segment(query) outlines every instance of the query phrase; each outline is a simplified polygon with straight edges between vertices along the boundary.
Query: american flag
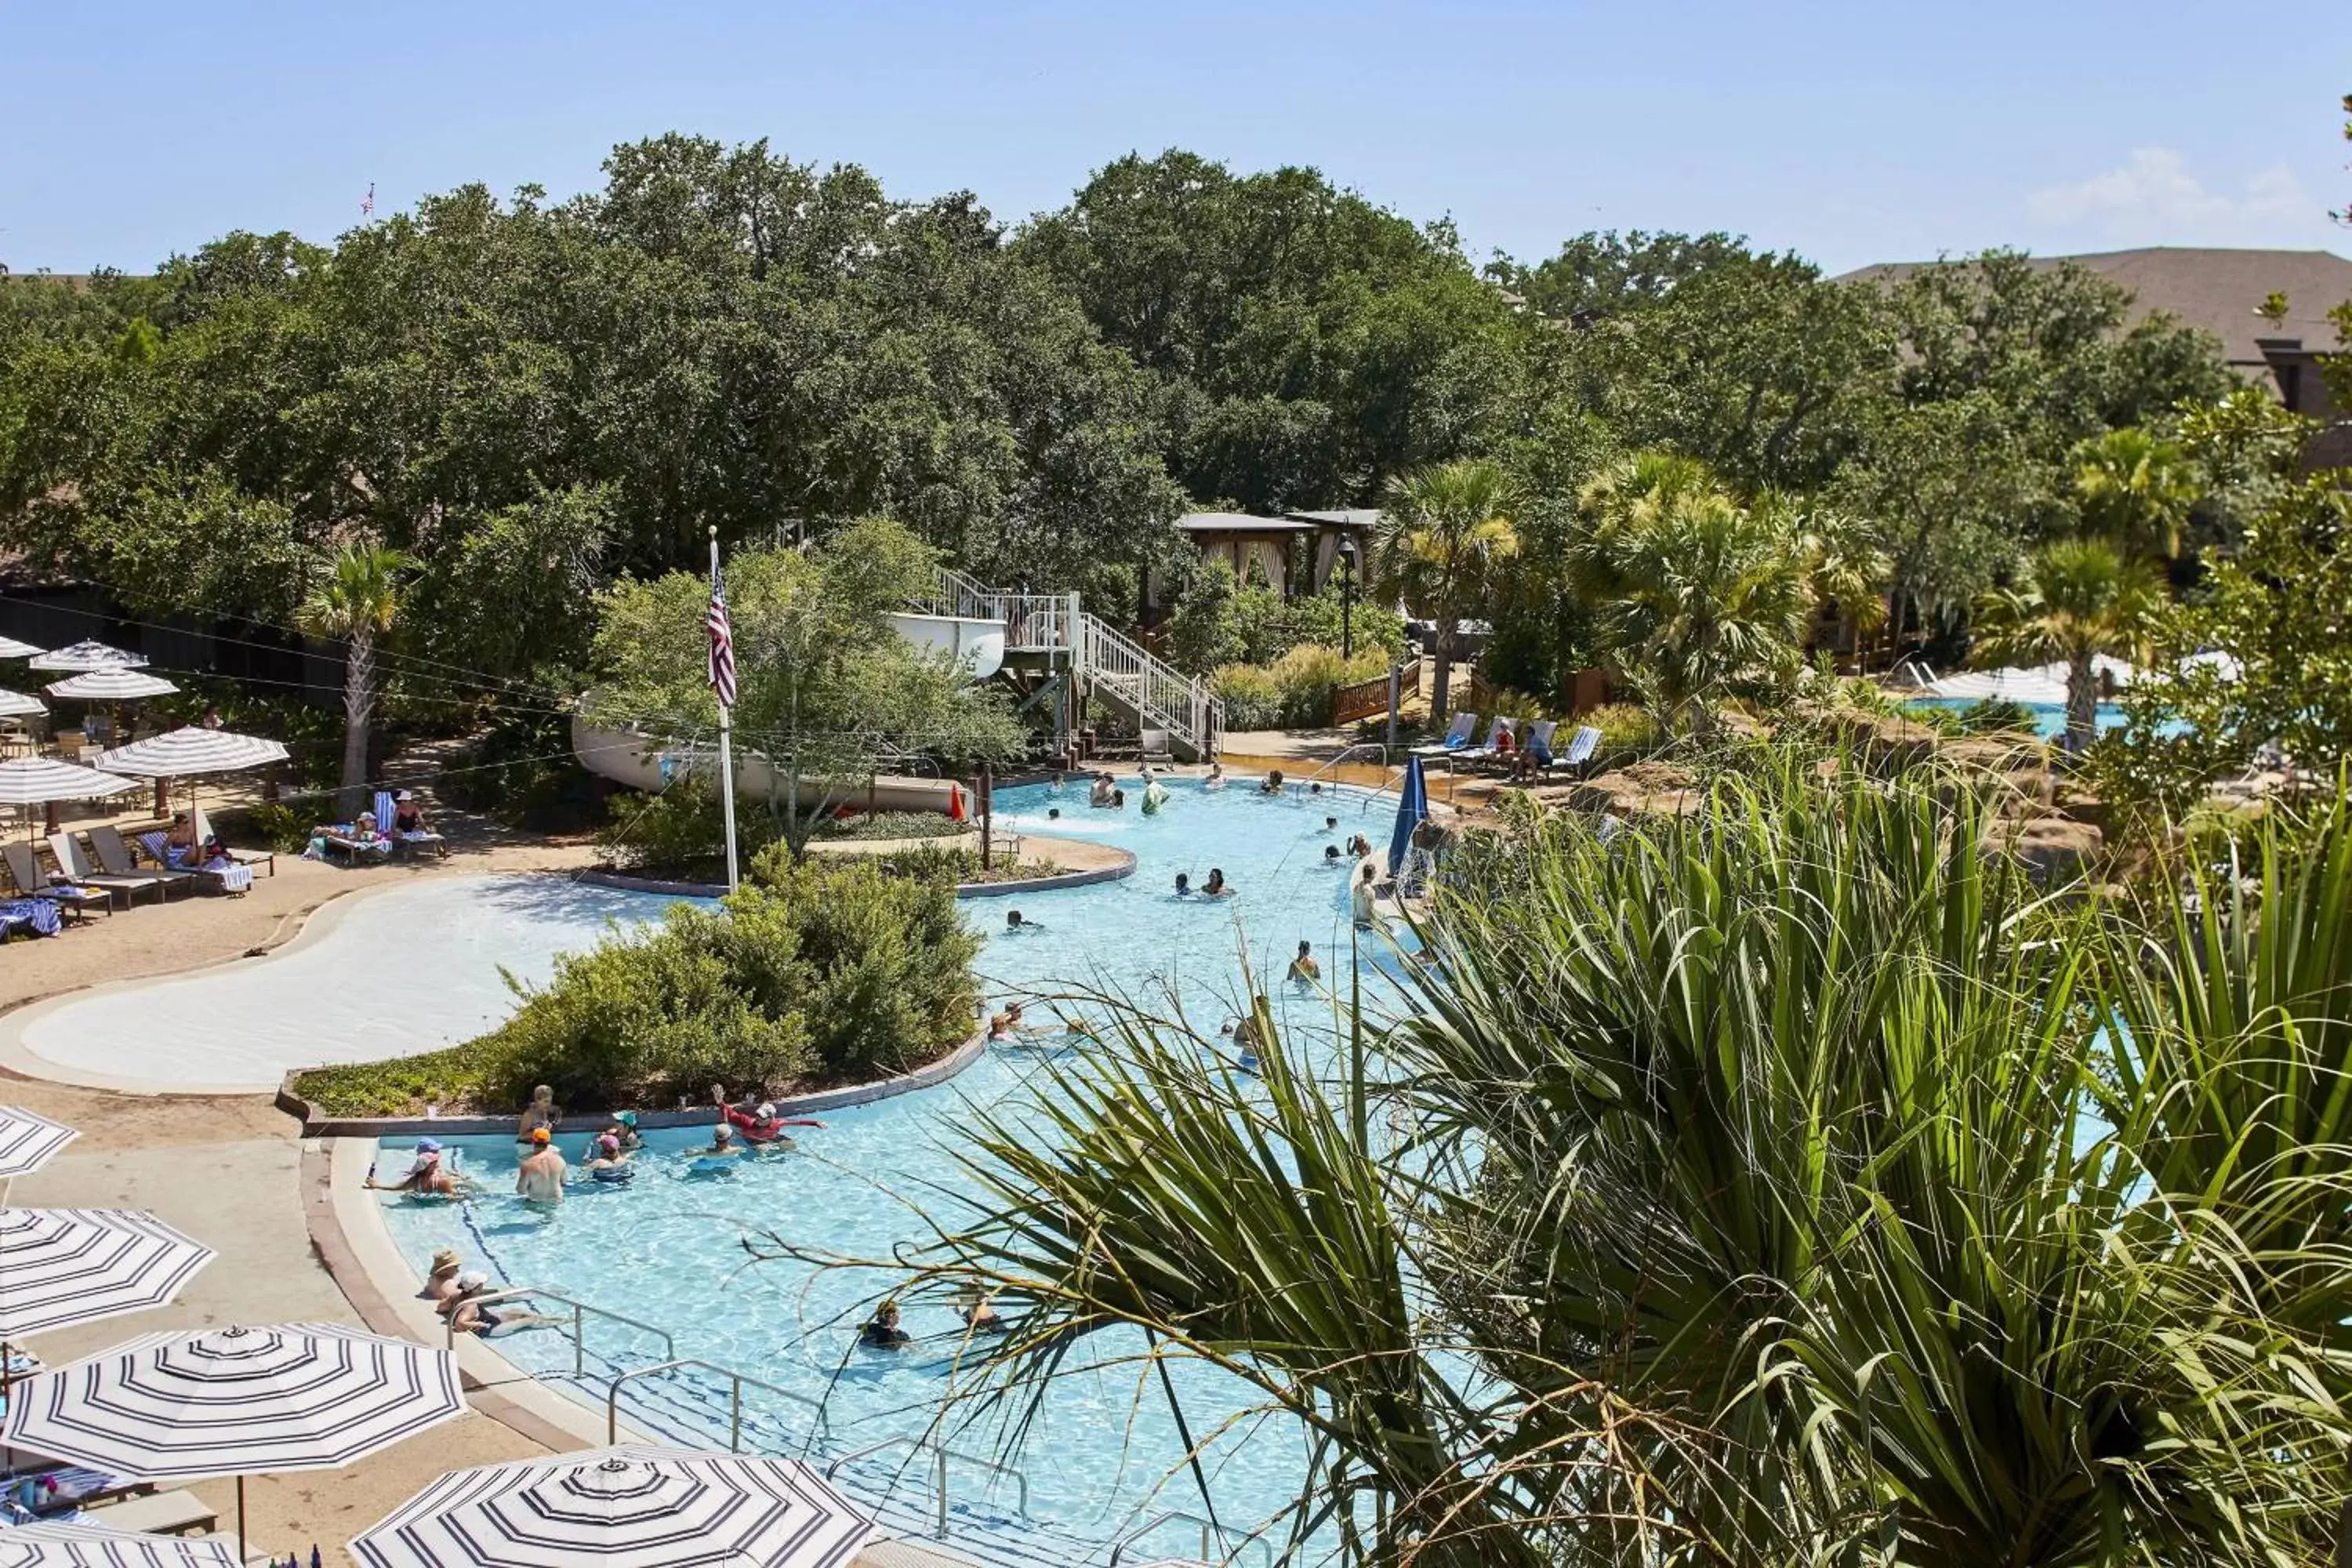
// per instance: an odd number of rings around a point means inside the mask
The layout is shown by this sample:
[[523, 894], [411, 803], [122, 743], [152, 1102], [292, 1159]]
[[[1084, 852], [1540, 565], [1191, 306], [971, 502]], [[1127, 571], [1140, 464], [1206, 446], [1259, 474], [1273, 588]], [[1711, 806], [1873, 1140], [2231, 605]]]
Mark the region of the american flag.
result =
[[362, 204], [362, 216], [372, 216], [374, 208], [374, 189], [372, 182]]
[[721, 706], [731, 708], [737, 700], [737, 679], [730, 625], [720, 573], [714, 563], [711, 577], [711, 593], [705, 621], [709, 636], [708, 675], [709, 682]]

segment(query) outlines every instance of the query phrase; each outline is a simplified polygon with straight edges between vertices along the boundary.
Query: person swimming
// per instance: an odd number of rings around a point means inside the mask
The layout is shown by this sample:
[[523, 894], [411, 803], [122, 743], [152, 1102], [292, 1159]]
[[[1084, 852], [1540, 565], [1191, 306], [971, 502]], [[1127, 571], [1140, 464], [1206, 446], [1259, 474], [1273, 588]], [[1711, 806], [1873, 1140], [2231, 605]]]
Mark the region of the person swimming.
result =
[[371, 1172], [364, 1184], [367, 1189], [402, 1192], [425, 1195], [454, 1196], [457, 1194], [457, 1179], [442, 1162], [443, 1145], [434, 1139], [426, 1138], [416, 1142], [412, 1166], [400, 1181], [391, 1184], [379, 1183]]
[[972, 1333], [1004, 1333], [1009, 1326], [993, 1307], [992, 1294], [968, 1288], [960, 1293], [958, 1315]]
[[626, 1163], [619, 1138], [614, 1133], [608, 1131], [599, 1135], [592, 1145], [591, 1155], [584, 1166], [592, 1181], [607, 1184], [625, 1184], [634, 1177], [635, 1172]]
[[1211, 898], [1221, 898], [1233, 896], [1235, 890], [1228, 885], [1222, 868], [1213, 867], [1202, 889], [1203, 894]]
[[528, 1144], [531, 1142], [536, 1132], [543, 1129], [551, 1132], [561, 1114], [553, 1102], [553, 1089], [543, 1083], [533, 1089], [530, 1101], [520, 1117], [515, 1136], [518, 1143]]
[[1113, 789], [1110, 804], [1113, 809], [1123, 810], [1126, 805], [1126, 798], [1123, 789]]
[[894, 1299], [885, 1299], [877, 1308], [873, 1317], [860, 1329], [858, 1342], [863, 1348], [899, 1350], [911, 1342], [913, 1337], [900, 1326], [900, 1310]]
[[1375, 890], [1376, 867], [1368, 860], [1362, 867], [1359, 877], [1351, 890], [1351, 915], [1354, 925], [1367, 929], [1375, 922]]
[[1223, 770], [1221, 762], [1213, 762], [1203, 782], [1203, 789], [1210, 791], [1221, 790], [1226, 787], [1228, 781]]
[[1112, 777], [1108, 773], [1098, 773], [1093, 778], [1089, 790], [1089, 805], [1096, 807], [1106, 807], [1112, 805], [1115, 788]]
[[1147, 816], [1157, 816], [1169, 799], [1169, 791], [1156, 779], [1151, 779], [1147, 783], [1141, 800], [1141, 813]]
[[787, 1151], [796, 1145], [783, 1129], [793, 1126], [823, 1128], [824, 1122], [806, 1118], [786, 1119], [780, 1117], [772, 1102], [761, 1102], [750, 1113], [728, 1102], [721, 1084], [711, 1085], [713, 1102], [720, 1110], [722, 1122], [740, 1132], [745, 1143], [754, 1149], [770, 1148]]
[[1308, 790], [1310, 795], [1320, 795], [1324, 789], [1320, 781], [1310, 781]]
[[1258, 787], [1258, 793], [1268, 795], [1280, 795], [1284, 790], [1284, 776], [1282, 771], [1277, 768], [1271, 770], [1265, 774]]
[[1174, 892], [1179, 899], [1190, 897], [1192, 892], [1189, 874], [1182, 872], [1177, 872], [1174, 878]]
[[1005, 922], [1007, 932], [1022, 932], [1045, 930], [1040, 923], [1026, 919], [1018, 909], [1008, 911]]
[[1057, 806], [1049, 807], [1047, 815], [1049, 820], [1059, 820], [1061, 816], [1061, 809]]
[[1337, 868], [1342, 865], [1342, 858], [1339, 847], [1335, 845], [1328, 845], [1324, 847], [1322, 860], [1326, 868]]
[[1335, 832], [1339, 825], [1339, 818], [1335, 816], [1326, 816], [1324, 826], [1326, 832]]
[[1311, 984], [1322, 978], [1319, 965], [1311, 954], [1311, 943], [1305, 939], [1298, 942], [1297, 953], [1287, 968], [1286, 978], [1292, 983], [1303, 984]]
[[1360, 859], [1371, 854], [1371, 847], [1368, 838], [1360, 833], [1350, 837], [1346, 847], [1346, 854], [1352, 858]]

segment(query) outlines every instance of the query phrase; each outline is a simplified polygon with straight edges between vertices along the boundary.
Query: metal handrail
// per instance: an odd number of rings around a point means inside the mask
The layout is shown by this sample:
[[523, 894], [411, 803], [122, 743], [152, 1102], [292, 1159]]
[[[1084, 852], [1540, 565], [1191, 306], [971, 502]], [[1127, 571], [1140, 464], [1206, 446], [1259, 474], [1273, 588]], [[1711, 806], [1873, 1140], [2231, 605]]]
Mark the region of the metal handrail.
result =
[[930, 1438], [901, 1436], [884, 1439], [837, 1458], [826, 1466], [824, 1476], [828, 1481], [847, 1463], [904, 1446], [918, 1458], [926, 1447], [936, 1455], [934, 1468], [935, 1518], [940, 1537], [945, 1538], [950, 1530], [950, 1498], [947, 1482], [948, 1460], [951, 1458], [1000, 1477], [1009, 1477], [1016, 1486], [1016, 1511], [1024, 1518], [1029, 1517], [1028, 1482], [1025, 1474], [1018, 1468], [951, 1448]]
[[[1203, 1517], [1182, 1510], [1166, 1510], [1120, 1537], [1113, 1545], [1107, 1563], [1107, 1568], [1117, 1568], [1129, 1547], [1171, 1523], [1189, 1523], [1198, 1526], [1202, 1562], [1210, 1562], [1213, 1539], [1220, 1543], [1231, 1534], [1225, 1528]], [[1264, 1560], [1272, 1563], [1273, 1550], [1261, 1536], [1251, 1534], [1241, 1537], [1241, 1547], [1255, 1546]], [[1223, 1560], [1231, 1564], [1240, 1547]]]
[[811, 1410], [816, 1416], [818, 1436], [830, 1437], [829, 1415], [822, 1402], [700, 1358], [679, 1358], [644, 1367], [626, 1370], [613, 1379], [607, 1395], [608, 1443], [618, 1443], [618, 1395], [622, 1385], [633, 1379], [690, 1367], [715, 1373], [730, 1380], [730, 1452], [741, 1453], [742, 1389], [747, 1384]]
[[[676, 1349], [673, 1334], [649, 1323], [578, 1300], [551, 1289], [527, 1285], [511, 1287], [465, 1299], [479, 1306], [505, 1300], [528, 1299], [551, 1300], [572, 1308], [572, 1337], [575, 1348], [574, 1376], [585, 1376], [584, 1317], [590, 1315], [611, 1320], [652, 1335], [662, 1342], [666, 1355], [675, 1356]], [[457, 1333], [455, 1308], [445, 1321], [445, 1348], [454, 1348]]]
[[1380, 753], [1381, 764], [1384, 773], [1389, 765], [1387, 758], [1389, 747], [1383, 742], [1358, 742], [1348, 746], [1307, 778], [1296, 782], [1301, 785], [1311, 784], [1342, 764], [1352, 754], [1359, 752], [1372, 752]]

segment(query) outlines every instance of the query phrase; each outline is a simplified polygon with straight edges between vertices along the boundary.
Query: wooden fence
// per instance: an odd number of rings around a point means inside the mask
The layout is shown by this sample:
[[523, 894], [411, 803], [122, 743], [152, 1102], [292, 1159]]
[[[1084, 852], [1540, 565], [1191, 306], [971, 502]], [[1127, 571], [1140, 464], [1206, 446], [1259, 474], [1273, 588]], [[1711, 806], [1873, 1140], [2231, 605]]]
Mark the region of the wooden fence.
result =
[[[1387, 713], [1389, 677], [1385, 674], [1335, 689], [1330, 723], [1336, 727]], [[1422, 665], [1418, 659], [1409, 662], [1400, 679], [1400, 701], [1420, 690]]]

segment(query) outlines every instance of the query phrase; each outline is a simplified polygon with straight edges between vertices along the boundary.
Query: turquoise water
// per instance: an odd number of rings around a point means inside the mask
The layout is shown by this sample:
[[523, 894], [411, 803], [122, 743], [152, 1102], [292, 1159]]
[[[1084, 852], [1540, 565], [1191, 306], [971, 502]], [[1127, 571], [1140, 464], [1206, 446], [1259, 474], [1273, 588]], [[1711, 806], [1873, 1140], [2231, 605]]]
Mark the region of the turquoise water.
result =
[[[943, 1308], [919, 1308], [907, 1321], [918, 1346], [900, 1353], [859, 1351], [854, 1334], [863, 1309], [891, 1281], [878, 1272], [751, 1259], [743, 1243], [770, 1232], [826, 1254], [879, 1259], [923, 1235], [909, 1199], [950, 1222], [960, 1173], [950, 1153], [959, 1106], [1019, 1096], [1040, 1060], [1031, 1050], [992, 1047], [986, 1058], [945, 1087], [827, 1115], [793, 1152], [747, 1163], [727, 1175], [696, 1174], [689, 1152], [708, 1132], [650, 1133], [636, 1180], [623, 1187], [583, 1186], [550, 1215], [507, 1196], [515, 1154], [507, 1138], [461, 1140], [466, 1166], [497, 1194], [465, 1206], [384, 1199], [391, 1234], [420, 1275], [431, 1252], [447, 1244], [504, 1282], [547, 1286], [672, 1331], [677, 1355], [705, 1358], [826, 1404], [832, 1454], [927, 1430], [957, 1379], [958, 1323]], [[1079, 788], [1056, 798], [1043, 785], [998, 792], [999, 825], [1114, 842], [1139, 857], [1132, 878], [1087, 888], [965, 900], [967, 923], [988, 937], [979, 963], [992, 1003], [1106, 988], [1178, 1000], [1206, 1033], [1236, 1011], [1244, 947], [1262, 976], [1280, 976], [1299, 939], [1312, 942], [1329, 985], [1346, 987], [1350, 960], [1345, 872], [1322, 865], [1322, 848], [1359, 831], [1384, 844], [1394, 800], [1353, 791], [1276, 801], [1239, 784], [1215, 795], [1180, 782], [1163, 816], [1141, 817], [1132, 783], [1125, 813], [1090, 811]], [[1148, 1504], [1200, 1510], [1180, 1437], [1156, 1377], [1135, 1364], [1101, 1366], [1061, 1380], [1018, 1461], [1029, 1478], [1031, 1510], [1102, 1537]], [[1297, 1426], [1267, 1420], [1213, 1443], [1204, 1461], [1221, 1519], [1251, 1526], [1297, 1498], [1304, 1453]], [[725, 1386], [680, 1381], [631, 1385], [633, 1418], [692, 1440], [726, 1441]], [[1238, 1382], [1200, 1367], [1178, 1366], [1178, 1385], [1196, 1438], [1245, 1402]], [[815, 1426], [808, 1410], [751, 1389], [744, 1397], [761, 1447], [797, 1452]], [[569, 1333], [524, 1330], [495, 1340], [509, 1359], [537, 1371], [569, 1371], [574, 1356]], [[660, 1347], [618, 1325], [590, 1320], [591, 1363], [614, 1367], [656, 1360]], [[1328, 1031], [1329, 996], [1266, 984], [1288, 1031]], [[1172, 895], [1177, 870], [1200, 880], [1221, 867], [1238, 895], [1222, 903]], [[1136, 1354], [1141, 1342], [1106, 1333], [1087, 1347], [1106, 1361]], [[961, 1450], [994, 1452], [992, 1426], [950, 1439]], [[1040, 929], [1007, 933], [1004, 915], [1015, 906]], [[404, 1169], [407, 1139], [387, 1143], [386, 1169]], [[978, 1495], [986, 1477], [955, 1476], [955, 1489]]]
[[[2065, 732], [2065, 709], [2063, 703], [2020, 703], [2032, 714], [2038, 733], [2045, 740], [2056, 740]], [[1906, 706], [1938, 709], [1958, 712], [1977, 706], [1977, 700], [1958, 698], [1920, 698], [1907, 700]], [[2100, 731], [2120, 728], [2126, 720], [2120, 704], [2100, 703], [2096, 710], [2096, 725]]]

